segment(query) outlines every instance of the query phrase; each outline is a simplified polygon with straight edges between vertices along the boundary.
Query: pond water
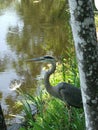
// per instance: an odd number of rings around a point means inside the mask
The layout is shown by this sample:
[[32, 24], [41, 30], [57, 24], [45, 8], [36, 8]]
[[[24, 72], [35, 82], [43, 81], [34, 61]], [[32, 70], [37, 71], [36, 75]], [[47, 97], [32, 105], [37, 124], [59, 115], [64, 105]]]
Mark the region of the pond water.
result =
[[[31, 0], [1, 0], [0, 3], [0, 58], [0, 98], [2, 107], [7, 121], [17, 122], [19, 120], [18, 119], [9, 115], [16, 115], [21, 114], [16, 105], [16, 102], [21, 99], [21, 98], [15, 88], [11, 88], [14, 87], [21, 87], [22, 91], [31, 93], [35, 96], [39, 90], [39, 86], [41, 86], [41, 76], [43, 75], [42, 70], [43, 65], [41, 64], [31, 63], [27, 64], [25, 61], [30, 58], [37, 57], [45, 55], [52, 55], [56, 57], [58, 59], [62, 57], [68, 57], [68, 53], [73, 51], [73, 49], [71, 32], [69, 24], [69, 15], [68, 6], [66, 2], [65, 1], [49, 0], [37, 0], [39, 1]], [[17, 83], [18, 83], [18, 81], [20, 85], [14, 84]]]

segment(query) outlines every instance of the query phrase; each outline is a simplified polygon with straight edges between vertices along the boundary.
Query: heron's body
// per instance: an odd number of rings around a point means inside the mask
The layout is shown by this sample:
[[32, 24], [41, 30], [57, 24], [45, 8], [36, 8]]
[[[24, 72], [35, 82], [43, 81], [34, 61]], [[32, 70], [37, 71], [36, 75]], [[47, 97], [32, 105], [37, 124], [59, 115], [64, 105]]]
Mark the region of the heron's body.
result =
[[48, 93], [51, 93], [49, 94], [57, 98], [58, 98], [66, 103], [68, 104], [66, 105], [73, 106], [79, 108], [83, 107], [82, 106], [82, 103], [81, 92], [79, 88], [77, 88], [70, 84], [64, 82], [60, 83], [56, 86], [53, 87], [52, 90], [48, 90], [47, 88]]
[[67, 105], [72, 106], [79, 108], [83, 107], [82, 106], [82, 102], [81, 91], [79, 88], [75, 87], [72, 85], [68, 83], [64, 82], [59, 83], [57, 86], [51, 86], [49, 79], [50, 75], [55, 72], [56, 66], [56, 62], [54, 58], [49, 56], [46, 56], [42, 57], [28, 60], [31, 61], [33, 60], [34, 61], [46, 62], [51, 63], [52, 66], [51, 69], [50, 69], [47, 71], [46, 72], [44, 78], [45, 87], [48, 93], [53, 96], [60, 99], [60, 100], [64, 101]]

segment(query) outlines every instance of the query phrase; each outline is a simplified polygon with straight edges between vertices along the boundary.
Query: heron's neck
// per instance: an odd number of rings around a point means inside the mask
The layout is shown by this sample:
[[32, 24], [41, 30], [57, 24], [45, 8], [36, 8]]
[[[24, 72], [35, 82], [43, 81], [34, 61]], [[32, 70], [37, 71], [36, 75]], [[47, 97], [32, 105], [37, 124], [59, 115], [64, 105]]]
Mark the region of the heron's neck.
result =
[[52, 65], [50, 69], [47, 71], [46, 71], [44, 79], [45, 83], [46, 90], [50, 93], [51, 93], [50, 90], [51, 92], [52, 85], [50, 83], [49, 79], [51, 74], [55, 72], [56, 67], [56, 63], [54, 62], [52, 62], [51, 65]]

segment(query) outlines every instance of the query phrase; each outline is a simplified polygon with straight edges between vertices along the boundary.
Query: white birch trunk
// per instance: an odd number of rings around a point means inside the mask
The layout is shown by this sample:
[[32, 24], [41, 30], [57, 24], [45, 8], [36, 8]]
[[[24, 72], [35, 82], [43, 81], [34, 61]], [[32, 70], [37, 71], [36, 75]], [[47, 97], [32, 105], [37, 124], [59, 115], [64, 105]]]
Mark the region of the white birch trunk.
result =
[[69, 4], [71, 17], [71, 24], [74, 41], [76, 52], [78, 63], [80, 78], [81, 90], [85, 116], [86, 125], [86, 129], [89, 130], [98, 130], [98, 46], [97, 42], [95, 26], [94, 21], [94, 17], [92, 5], [91, 0], [69, 0]]

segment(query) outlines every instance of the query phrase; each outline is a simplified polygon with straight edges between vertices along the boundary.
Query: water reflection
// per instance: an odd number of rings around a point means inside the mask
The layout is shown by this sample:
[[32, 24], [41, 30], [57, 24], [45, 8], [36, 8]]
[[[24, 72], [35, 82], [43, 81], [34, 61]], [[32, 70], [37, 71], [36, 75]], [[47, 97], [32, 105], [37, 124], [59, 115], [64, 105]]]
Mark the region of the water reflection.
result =
[[71, 33], [69, 25], [69, 16], [67, 11], [67, 4], [65, 1], [49, 0], [50, 1], [43, 0], [39, 1], [21, 0], [5, 0], [5, 2], [0, 2], [0, 36], [0, 88], [1, 94], [0, 92], [2, 104], [6, 114], [6, 118], [9, 113], [14, 114], [19, 113], [14, 106], [18, 99], [20, 99], [18, 92], [17, 92], [10, 90], [10, 86], [13, 81], [23, 81], [21, 85], [17, 87], [21, 87], [22, 91], [28, 92], [34, 94], [38, 92], [41, 85], [41, 84], [40, 80], [36, 77], [38, 77], [38, 75], [41, 71], [42, 66], [38, 64], [34, 63], [26, 64], [25, 60], [30, 58], [33, 57], [37, 57], [48, 54], [51, 54], [57, 57], [66, 56], [66, 58], [68, 57], [67, 53], [68, 51], [73, 52], [73, 48], [71, 42], [72, 42], [71, 37]]

